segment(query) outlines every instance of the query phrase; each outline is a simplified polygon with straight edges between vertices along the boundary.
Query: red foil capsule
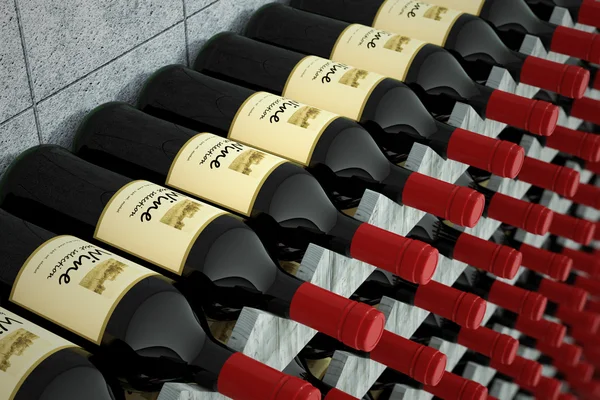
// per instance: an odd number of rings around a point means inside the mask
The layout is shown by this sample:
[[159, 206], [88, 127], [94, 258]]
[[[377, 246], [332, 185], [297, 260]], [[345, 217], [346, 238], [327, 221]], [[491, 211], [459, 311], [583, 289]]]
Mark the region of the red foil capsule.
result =
[[561, 253], [566, 256], [573, 260], [573, 268], [586, 273], [593, 277], [597, 277], [600, 276], [600, 258], [593, 254], [567, 248], [563, 248]]
[[583, 309], [587, 300], [588, 294], [585, 290], [562, 283], [553, 281], [548, 279], [542, 279], [542, 280], [538, 288], [538, 292], [547, 297], [551, 301], [565, 307], [580, 311]]
[[593, 34], [575, 29], [562, 26], [558, 26], [555, 30], [550, 47], [551, 51], [571, 56], [594, 63], [600, 63], [600, 35]]
[[515, 178], [520, 171], [524, 161], [525, 153], [523, 148], [513, 143], [492, 138], [479, 134], [458, 128], [452, 134], [448, 144], [447, 153], [448, 158], [452, 159], [477, 168], [482, 169], [502, 177]]
[[[586, 184], [580, 184], [578, 189], [575, 195], [571, 198], [575, 203], [592, 207], [596, 209], [600, 209], [600, 188], [592, 185]], [[600, 139], [600, 135], [596, 137]]]
[[595, 296], [600, 296], [600, 280], [599, 280], [578, 275], [575, 280], [573, 285]]
[[574, 196], [579, 186], [580, 178], [580, 173], [570, 168], [563, 167], [549, 163], [530, 157], [525, 157], [523, 167], [518, 177], [519, 180], [526, 182], [541, 188], [553, 191], [563, 196], [568, 197]]
[[600, 314], [586, 311], [577, 311], [564, 307], [559, 307], [556, 311], [555, 316], [561, 320], [565, 324], [573, 328], [584, 329], [594, 333], [597, 332], [600, 327]]
[[523, 256], [522, 265], [531, 270], [545, 274], [554, 279], [560, 281], [565, 281], [572, 270], [573, 260], [564, 255], [557, 254], [552, 252], [534, 247], [524, 243], [522, 243], [519, 249]]
[[357, 230], [353, 238], [350, 250], [351, 257], [393, 273], [410, 282], [421, 284], [425, 284], [430, 281], [437, 267], [439, 252], [431, 246], [420, 241], [409, 239], [369, 224], [363, 223]]
[[385, 323], [385, 317], [380, 311], [365, 304], [353, 301], [309, 283], [303, 283], [292, 298], [290, 310], [290, 318], [339, 340], [350, 347], [363, 351], [370, 351], [375, 347], [382, 336]]
[[493, 303], [503, 308], [518, 314], [524, 318], [536, 321], [541, 319], [547, 304], [547, 298], [540, 294], [508, 284], [497, 280], [492, 286], [487, 298], [489, 302]]
[[321, 400], [321, 395], [318, 390], [305, 381], [295, 377], [287, 375], [255, 360], [241, 353], [234, 353], [225, 363], [219, 374], [217, 385], [218, 392], [230, 398], [242, 400], [270, 399], [275, 400]]
[[432, 385], [437, 385], [442, 378], [445, 370], [447, 360], [446, 355], [430, 347], [416, 343], [388, 331], [385, 331], [378, 345], [371, 351], [370, 356], [372, 360], [379, 362], [422, 383]]
[[[595, 124], [600, 124], [600, 101], [592, 99], [587, 97], [582, 98], [573, 101], [571, 108], [571, 116], [577, 118], [594, 123]], [[599, 37], [600, 35], [595, 35]]]
[[524, 334], [540, 341], [543, 341], [553, 346], [558, 346], [563, 340], [566, 334], [566, 326], [550, 321], [544, 319], [539, 321], [534, 321], [519, 317], [516, 322], [515, 328]]
[[543, 101], [530, 99], [499, 90], [495, 90], [489, 98], [486, 110], [486, 118], [505, 123], [516, 128], [522, 129], [534, 134], [542, 136], [549, 136], [553, 133], [558, 121], [558, 107], [550, 103]]
[[492, 359], [502, 364], [511, 364], [514, 360], [516, 356], [519, 344], [517, 340], [508, 335], [502, 334], [486, 327], [480, 327], [477, 329], [470, 329], [462, 328], [459, 333], [457, 343]]
[[517, 355], [514, 361], [509, 365], [499, 363], [493, 360], [490, 362], [490, 366], [499, 372], [512, 378], [513, 378], [514, 382], [519, 385], [534, 386], [538, 384], [540, 380], [542, 372], [542, 365], [534, 361], [526, 359]]
[[548, 208], [535, 203], [531, 203], [505, 195], [497, 192], [492, 198], [488, 206], [487, 213], [488, 217], [516, 227], [538, 235], [545, 235], [548, 231], [553, 218], [554, 213]]
[[556, 379], [546, 377], [542, 376], [536, 386], [529, 385], [522, 385], [523, 388], [529, 391], [534, 394], [536, 399], [553, 400], [558, 400], [562, 384]]
[[554, 92], [570, 98], [582, 98], [590, 80], [590, 72], [584, 68], [553, 62], [545, 59], [529, 56], [523, 64], [520, 77], [520, 82]]
[[462, 232], [455, 245], [453, 255], [454, 259], [464, 262], [474, 267], [490, 272], [499, 277], [511, 279], [515, 276], [521, 264], [522, 258], [521, 253], [514, 249], [488, 241], [482, 239]]
[[[578, 16], [578, 21], [579, 23], [600, 28], [600, 3], [596, 0], [583, 0], [580, 6]], [[600, 82], [596, 82], [597, 88], [600, 88]]]
[[473, 381], [471, 381], [446, 371], [438, 385], [434, 386], [425, 385], [423, 389], [428, 392], [436, 396], [445, 400], [485, 400], [488, 393], [487, 388]]
[[483, 195], [469, 188], [453, 185], [425, 175], [417, 173], [412, 173], [405, 184], [402, 196], [402, 202], [406, 205], [429, 213], [443, 218], [461, 226], [474, 227], [480, 219], [483, 213], [485, 205], [485, 199]]
[[574, 366], [580, 361], [583, 350], [580, 346], [575, 345], [567, 343], [561, 343], [560, 346], [551, 346], [545, 342], [539, 342], [535, 345], [537, 349], [546, 355], [559, 362], [569, 366]]
[[565, 153], [574, 155], [587, 161], [594, 162], [600, 162], [600, 136], [580, 131], [574, 130], [561, 126], [557, 126], [554, 133], [546, 139], [546, 146], [560, 151]]
[[595, 224], [588, 221], [559, 213], [555, 213], [549, 229], [551, 233], [577, 242], [582, 244], [587, 245], [592, 241], [596, 228]]
[[329, 391], [324, 399], [325, 400], [359, 400], [359, 399], [348, 394], [338, 389], [334, 388]]
[[448, 319], [460, 325], [474, 330], [480, 326], [485, 314], [486, 308], [486, 302], [481, 298], [473, 294], [461, 291], [434, 281], [432, 281], [425, 285], [420, 285], [416, 292], [414, 303], [416, 306]]

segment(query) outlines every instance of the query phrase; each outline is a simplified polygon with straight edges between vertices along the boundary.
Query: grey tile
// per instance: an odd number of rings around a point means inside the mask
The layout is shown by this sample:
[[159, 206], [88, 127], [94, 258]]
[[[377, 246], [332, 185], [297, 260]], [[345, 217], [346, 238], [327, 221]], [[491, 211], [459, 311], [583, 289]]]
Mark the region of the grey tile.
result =
[[79, 81], [38, 104], [38, 114], [40, 122], [42, 141], [46, 143], [55, 143], [70, 147], [72, 138], [83, 117], [93, 108], [105, 102], [117, 100], [132, 103], [136, 102], [142, 85], [148, 77], [160, 67], [175, 63], [184, 63], [186, 55], [183, 22], [112, 62]]
[[[266, 4], [274, 2], [273, 0], [221, 0], [189, 18], [187, 22], [190, 62], [194, 61], [200, 49], [209, 38], [218, 33], [224, 31], [230, 31], [241, 32], [252, 13], [262, 6]], [[280, 3], [288, 3], [288, 0], [281, 0]]]
[[190, 16], [197, 12], [213, 3], [220, 0], [184, 0], [186, 8], [186, 12], [188, 16]]
[[24, 57], [14, 3], [12, 0], [0, 1], [0, 38], [2, 42], [0, 46], [0, 122], [4, 121], [24, 110], [32, 105], [32, 101], [27, 76]]
[[20, 5], [21, 17], [34, 86], [34, 94], [36, 101], [46, 98], [51, 94], [109, 62], [115, 58], [172, 26], [183, 19], [183, 0], [98, 0], [92, 1], [70, 0], [18, 0]]
[[39, 140], [33, 110], [30, 109], [0, 125], [0, 174], [2, 174], [11, 162], [23, 151], [31, 147], [39, 144]]

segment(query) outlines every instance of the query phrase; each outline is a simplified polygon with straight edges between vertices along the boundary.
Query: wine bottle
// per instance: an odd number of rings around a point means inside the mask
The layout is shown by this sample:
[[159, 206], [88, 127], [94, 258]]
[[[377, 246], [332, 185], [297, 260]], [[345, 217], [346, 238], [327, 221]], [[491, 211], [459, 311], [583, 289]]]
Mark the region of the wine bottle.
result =
[[475, 329], [481, 325], [486, 309], [486, 302], [476, 295], [455, 289], [432, 280], [427, 285], [417, 285], [397, 278], [394, 284], [388, 283], [373, 279], [373, 275], [361, 285], [352, 298], [368, 304], [379, 304], [383, 295], [398, 301], [418, 307], [438, 315], [466, 328]]
[[421, 325], [413, 335], [412, 340], [416, 341], [420, 343], [429, 344], [431, 337], [437, 337], [449, 342], [459, 344], [466, 347], [471, 350], [504, 364], [509, 364], [513, 362], [517, 353], [518, 345], [518, 341], [511, 337], [482, 326], [476, 329], [471, 329], [460, 326], [448, 320], [434, 318], [430, 316]]
[[554, 7], [560, 7], [568, 9], [574, 21], [585, 25], [594, 26], [600, 28], [600, 6], [596, 0], [526, 0], [532, 10], [541, 18], [547, 21], [549, 20]]
[[537, 321], [530, 320], [508, 311], [502, 310], [501, 312], [497, 312], [488, 322], [489, 327], [497, 324], [520, 331], [521, 333], [554, 346], [558, 346], [562, 343], [566, 333], [566, 326], [544, 319]]
[[[197, 131], [207, 130], [230, 140], [235, 140], [310, 167], [312, 173], [326, 189], [341, 191], [344, 197], [361, 197], [364, 192], [357, 187], [357, 181], [378, 182], [384, 187], [377, 189], [398, 202], [451, 219], [460, 225], [474, 226], [483, 212], [483, 199], [478, 194], [403, 168], [390, 163], [367, 132], [354, 122], [326, 111], [291, 100], [264, 92], [256, 92], [189, 70], [182, 66], [172, 66], [161, 69], [149, 79], [142, 93], [140, 102], [142, 110], [155, 116]], [[105, 118], [118, 119], [126, 112], [123, 107], [107, 107], [98, 112]], [[319, 166], [327, 166], [335, 175], [320, 172]], [[230, 107], [221, 107], [222, 99], [227, 97]], [[212, 112], [220, 112], [220, 119], [210, 117]], [[349, 180], [348, 184], [338, 184], [345, 180]], [[447, 207], [452, 202], [453, 207]]]
[[558, 400], [560, 393], [562, 385], [561, 381], [556, 379], [543, 376], [541, 376], [537, 384], [535, 385], [524, 383], [520, 386], [522, 390], [519, 392], [526, 392], [522, 394], [528, 393], [533, 394], [536, 398], [548, 400]]
[[517, 228], [509, 227], [505, 225], [498, 232], [494, 234], [492, 238], [495, 242], [515, 248], [522, 253], [522, 266], [532, 271], [546, 275], [553, 279], [561, 282], [567, 279], [572, 269], [573, 260], [566, 256], [529, 245], [517, 239]]
[[[400, 81], [358, 68], [318, 57], [304, 55], [257, 41], [226, 31], [210, 39], [200, 52], [193, 67], [204, 74], [254, 89], [266, 91], [328, 110], [358, 121], [386, 151], [396, 163], [404, 160], [414, 143], [426, 144], [442, 157], [477, 166], [500, 176], [513, 178], [518, 173], [523, 155], [520, 148], [508, 146], [494, 139], [453, 127], [437, 120], [428, 112], [415, 93]], [[178, 89], [189, 95], [200, 96], [200, 92], [195, 94], [188, 83]], [[153, 96], [164, 98], [172, 94], [157, 90]]]
[[542, 359], [546, 357], [552, 360], [555, 360], [570, 366], [576, 365], [580, 361], [582, 354], [582, 347], [568, 343], [562, 343], [558, 346], [552, 346], [547, 343], [539, 341], [534, 338], [526, 336], [521, 336], [519, 339], [519, 343], [527, 347], [536, 349], [543, 353]]
[[97, 400], [114, 400], [115, 398], [109, 386], [102, 375], [90, 361], [89, 356], [84, 350], [72, 343], [5, 309], [0, 307], [0, 347], [2, 351], [2, 369], [0, 369], [0, 398], [9, 400], [56, 399], [73, 400], [84, 399]]
[[557, 105], [563, 109], [568, 116], [580, 119], [592, 123], [596, 125], [600, 125], [600, 101], [589, 97], [584, 97], [580, 99], [570, 99], [545, 91], [541, 91], [536, 94], [535, 98], [542, 101], [547, 101]]
[[549, 301], [579, 311], [583, 310], [587, 299], [587, 294], [586, 290], [581, 288], [572, 286], [570, 280], [572, 280], [573, 273], [567, 278], [566, 283], [558, 282], [546, 278], [538, 274], [530, 273], [523, 275], [515, 285], [525, 289], [539, 293], [547, 297]]
[[459, 278], [453, 286], [460, 290], [473, 293], [494, 304], [502, 308], [515, 313], [525, 318], [536, 321], [540, 320], [542, 317], [547, 305], [547, 298], [540, 294], [511, 285], [496, 279], [484, 272], [471, 269], [467, 269]]
[[378, 380], [378, 383], [371, 389], [378, 390], [381, 386], [384, 390], [383, 399], [389, 398], [390, 390], [394, 384], [403, 384], [416, 389], [423, 390], [438, 398], [449, 400], [486, 400], [488, 391], [486, 387], [476, 382], [464, 378], [448, 371], [444, 372], [442, 379], [436, 386], [424, 385], [417, 382], [388, 368], [383, 373]]
[[[339, 212], [333, 205], [317, 181], [301, 167], [277, 157], [227, 139], [208, 133], [198, 133], [156, 118], [122, 104], [108, 104], [90, 114], [81, 127], [75, 140], [74, 148], [79, 156], [91, 162], [127, 176], [145, 179], [158, 183], [166, 182], [171, 186], [250, 218], [251, 227], [275, 244], [287, 239], [287, 247], [304, 251], [311, 242], [331, 250], [360, 260], [389, 271], [415, 283], [425, 283], [430, 280], [436, 268], [438, 253], [429, 246], [358, 221]], [[223, 97], [219, 103], [211, 103], [215, 109], [226, 107], [227, 100]], [[219, 119], [220, 111], [212, 116]], [[278, 259], [287, 259], [282, 254]]]
[[424, 42], [357, 24], [350, 24], [288, 7], [277, 3], [265, 5], [255, 13], [247, 25], [246, 36], [261, 41], [307, 54], [314, 55], [382, 74], [405, 82], [417, 93], [429, 111], [439, 115], [450, 115], [456, 101], [468, 104], [482, 117], [512, 125], [543, 136], [551, 135], [558, 119], [558, 109], [548, 103], [532, 100], [490, 88], [475, 82], [469, 77], [452, 54], [441, 48]]
[[403, 374], [421, 383], [434, 386], [438, 384], [442, 378], [447, 364], [447, 356], [441, 352], [425, 345], [412, 341], [407, 341], [411, 344], [405, 347], [408, 351], [398, 350], [396, 346], [387, 340], [397, 336], [387, 331], [383, 338], [375, 349], [369, 353], [359, 353], [328, 336], [317, 334], [300, 353], [301, 357], [315, 361], [332, 357], [335, 351], [349, 352], [358, 356], [366, 357], [385, 365], [399, 373]]
[[167, 380], [192, 381], [231, 398], [253, 400], [268, 398], [316, 400], [320, 398], [318, 391], [304, 381], [291, 377], [218, 343], [211, 335], [206, 333], [200, 320], [203, 316], [194, 313], [184, 297], [165, 279], [152, 271], [92, 244], [72, 236], [57, 236], [0, 210], [0, 255], [4, 263], [0, 280], [0, 297], [21, 314], [41, 317], [46, 320], [45, 326], [61, 327], [78, 342], [90, 348], [117, 348], [118, 360], [113, 366], [113, 371], [119, 374], [119, 378], [133, 387], [145, 390]]
[[562, 246], [558, 241], [556, 237], [553, 237], [548, 244], [548, 249], [553, 252], [561, 254], [573, 260], [573, 268], [577, 270], [585, 273], [594, 278], [600, 277], [600, 261], [596, 255], [584, 252], [584, 251], [574, 249]]
[[491, 26], [485, 21], [471, 14], [428, 3], [411, 0], [291, 0], [291, 7], [352, 23], [356, 23], [399, 34], [443, 47], [457, 56], [461, 64], [473, 79], [482, 82], [487, 80], [493, 66], [505, 67], [515, 81], [560, 93], [565, 96], [573, 98], [581, 98], [584, 94], [590, 78], [589, 70], [573, 65], [566, 65], [527, 55], [508, 49]]
[[524, 358], [517, 355], [511, 364], [503, 364], [477, 353], [471, 352], [467, 352], [452, 372], [458, 375], [462, 375], [467, 364], [469, 362], [484, 366], [490, 367], [498, 371], [499, 378], [509, 382], [513, 382], [518, 385], [529, 385], [534, 386], [538, 384], [542, 375], [542, 365], [535, 361]]
[[514, 50], [519, 50], [525, 34], [529, 34], [540, 38], [547, 51], [552, 51], [595, 63], [600, 62], [600, 36], [575, 29], [556, 25], [542, 20], [535, 15], [524, 0], [477, 0], [473, 1], [455, 0], [436, 0], [436, 4], [476, 15], [490, 22], [497, 30], [499, 35], [508, 46]]
[[584, 310], [580, 311], [571, 309], [572, 308], [550, 303], [547, 307], [544, 314], [560, 319], [562, 323], [572, 329], [587, 329], [595, 333], [600, 327], [600, 314]]
[[577, 157], [590, 162], [596, 162], [600, 161], [600, 137], [583, 131], [575, 130], [560, 126], [557, 126], [552, 136], [546, 138], [544, 145], [546, 146]]
[[486, 201], [483, 215], [501, 222], [524, 230], [539, 235], [544, 235], [548, 232], [553, 219], [554, 214], [549, 208], [536, 204], [518, 199], [492, 190], [482, 185], [491, 176], [484, 176], [479, 180], [474, 178], [467, 173], [457, 180], [457, 184], [472, 188], [484, 196]]
[[425, 215], [419, 223], [407, 234], [407, 238], [412, 238], [429, 244], [438, 250], [443, 256], [460, 261], [479, 269], [490, 272], [499, 277], [511, 279], [516, 275], [521, 264], [522, 256], [519, 252], [512, 248], [488, 241], [453, 228], [444, 222], [431, 215]]
[[577, 274], [573, 272], [566, 281], [566, 283], [582, 290], [591, 295], [596, 297], [600, 296], [600, 280], [593, 278]]
[[82, 237], [96, 239], [149, 262], [178, 281], [178, 287], [196, 311], [201, 312], [207, 301], [240, 310], [244, 306], [254, 307], [301, 323], [327, 334], [332, 334], [345, 343], [361, 350], [369, 351], [374, 348], [381, 336], [385, 322], [383, 314], [373, 308], [347, 299], [289, 275], [270, 256], [255, 233], [239, 219], [228, 213], [147, 181], [134, 181], [89, 163], [56, 146], [43, 146], [24, 152], [5, 174], [0, 191], [3, 208], [22, 218], [28, 218], [39, 225], [58, 233], [75, 232]]

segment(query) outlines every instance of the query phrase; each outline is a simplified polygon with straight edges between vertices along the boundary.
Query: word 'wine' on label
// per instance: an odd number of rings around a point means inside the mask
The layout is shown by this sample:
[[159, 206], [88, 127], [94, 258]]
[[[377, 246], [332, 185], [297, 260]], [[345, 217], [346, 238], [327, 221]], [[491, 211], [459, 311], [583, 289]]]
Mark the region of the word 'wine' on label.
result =
[[95, 238], [128, 252], [181, 276], [191, 248], [202, 231], [216, 218], [227, 213], [220, 209], [198, 201], [175, 191], [146, 181], [133, 181], [119, 190], [105, 207], [96, 229]]
[[296, 65], [286, 84], [283, 95], [336, 113], [355, 120], [361, 120], [364, 109], [373, 91], [386, 77], [382, 75], [359, 68], [353, 67], [343, 63], [337, 62], [314, 56], [307, 56]]
[[419, 40], [361, 25], [354, 24], [347, 27], [340, 36], [332, 52], [331, 59], [351, 65], [358, 65], [364, 69], [376, 72], [399, 80], [404, 82], [414, 58], [426, 43]]
[[19, 390], [31, 372], [45, 360], [57, 352], [67, 348], [76, 348], [77, 346], [59, 337], [7, 310], [0, 308], [0, 399], [13, 400]]
[[[171, 167], [167, 180], [168, 185], [240, 213], [249, 216], [264, 182], [277, 167], [286, 162], [284, 159], [264, 152], [240, 143], [209, 133], [200, 133], [188, 141], [181, 149]], [[269, 109], [264, 111], [264, 118], [280, 118], [277, 109]]]
[[10, 297], [11, 301], [97, 344], [101, 342], [105, 329], [114, 309], [122, 298], [135, 284], [148, 277], [159, 275], [150, 270], [73, 236], [58, 236], [41, 245], [27, 260], [19, 272]]
[[264, 92], [259, 92], [248, 98], [239, 110], [229, 133], [230, 138], [291, 160], [304, 165], [308, 165], [312, 157], [313, 152], [322, 134], [332, 121], [339, 117], [338, 115], [286, 98]]

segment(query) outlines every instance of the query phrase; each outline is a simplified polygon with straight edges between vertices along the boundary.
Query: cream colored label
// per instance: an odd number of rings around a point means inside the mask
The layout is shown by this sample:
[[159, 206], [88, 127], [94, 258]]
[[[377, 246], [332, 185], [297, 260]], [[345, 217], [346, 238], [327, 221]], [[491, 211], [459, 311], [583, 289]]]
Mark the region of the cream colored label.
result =
[[284, 96], [291, 98], [326, 109], [355, 120], [360, 120], [366, 104], [372, 92], [380, 82], [386, 78], [379, 74], [337, 62], [314, 56], [308, 56], [298, 63], [288, 80], [283, 93]]
[[[232, 126], [229, 133], [230, 138], [305, 165], [309, 164], [314, 149], [322, 134], [332, 121], [339, 117], [338, 115], [282, 97], [263, 92], [258, 92], [249, 98], [240, 109]], [[277, 111], [276, 117], [272, 111]]]
[[435, 4], [441, 6], [475, 15], [479, 15], [483, 7], [485, 0], [435, 0]]
[[145, 268], [80, 239], [70, 236], [58, 236], [41, 245], [29, 258], [21, 269], [13, 287], [10, 300], [15, 303], [95, 343], [100, 344], [106, 325], [119, 301], [134, 285], [143, 279], [157, 274]]
[[[286, 161], [281, 158], [228, 139], [208, 133], [202, 133], [195, 136], [183, 146], [172, 165], [166, 184], [248, 216], [252, 209], [257, 196], [264, 182], [275, 169]], [[264, 110], [264, 118], [281, 118], [279, 108]]]
[[181, 276], [187, 258], [192, 246], [205, 227], [216, 218], [227, 213], [213, 206], [203, 203], [172, 190], [146, 181], [134, 181], [120, 189], [105, 208], [96, 228], [95, 238], [135, 255]]
[[331, 59], [351, 65], [356, 65], [368, 70], [403, 81], [406, 76], [414, 58], [419, 51], [426, 43], [422, 41], [404, 36], [387, 32], [357, 24], [352, 24], [339, 37], [332, 53]]
[[77, 346], [14, 314], [0, 307], [0, 399], [12, 400], [26, 379], [36, 367], [53, 354], [63, 349]]
[[435, 5], [413, 0], [387, 0], [382, 5], [377, 15], [373, 24], [375, 28], [399, 33], [406, 36], [441, 46], [444, 46], [448, 36], [454, 24], [459, 16], [464, 13], [443, 6]]

